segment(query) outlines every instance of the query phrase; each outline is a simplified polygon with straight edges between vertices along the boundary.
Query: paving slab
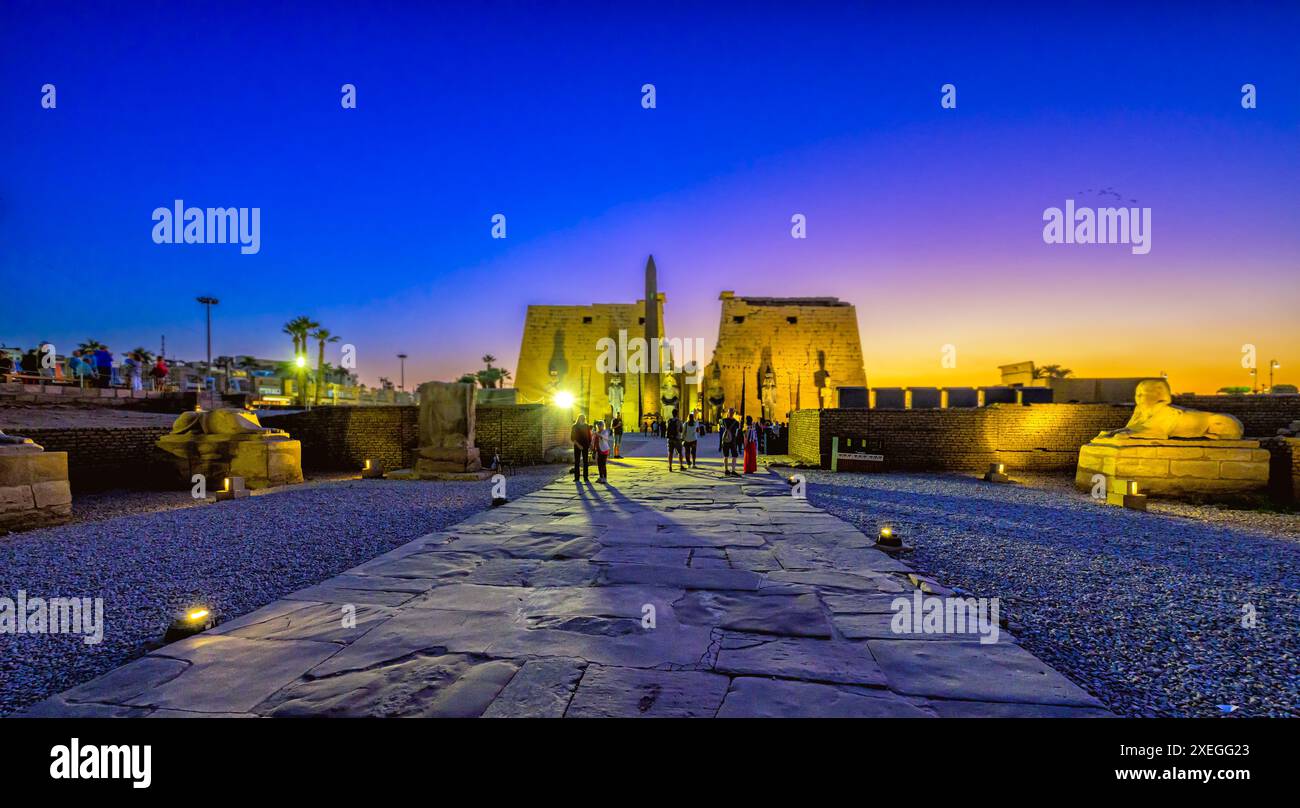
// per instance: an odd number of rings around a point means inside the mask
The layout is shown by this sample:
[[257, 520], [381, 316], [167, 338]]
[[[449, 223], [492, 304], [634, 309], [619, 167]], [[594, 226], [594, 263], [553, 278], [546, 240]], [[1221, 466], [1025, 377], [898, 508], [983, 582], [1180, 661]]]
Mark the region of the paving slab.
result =
[[996, 645], [981, 645], [969, 637], [901, 638], [890, 631], [893, 600], [915, 591], [907, 563], [875, 550], [873, 538], [802, 500], [776, 475], [721, 477], [720, 463], [706, 454], [699, 469], [669, 475], [659, 458], [626, 458], [612, 466], [610, 487], [561, 481], [407, 544], [188, 640], [175, 643], [28, 709], [31, 715], [159, 716], [696, 717], [1106, 715], [1096, 700], [1015, 644], [1010, 635]]

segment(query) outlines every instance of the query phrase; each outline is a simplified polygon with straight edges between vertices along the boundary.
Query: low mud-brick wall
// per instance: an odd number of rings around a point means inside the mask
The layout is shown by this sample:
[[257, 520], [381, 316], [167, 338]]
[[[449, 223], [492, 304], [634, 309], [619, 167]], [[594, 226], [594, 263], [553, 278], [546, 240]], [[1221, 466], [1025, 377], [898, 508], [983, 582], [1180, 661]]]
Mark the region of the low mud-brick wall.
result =
[[[802, 410], [791, 414], [790, 453], [799, 462], [830, 468], [832, 438], [839, 438], [842, 452], [846, 441], [853, 440], [852, 451], [885, 456], [882, 462], [852, 467], [884, 471], [978, 471], [997, 461], [1012, 471], [1059, 471], [1075, 469], [1080, 447], [1102, 431], [1125, 426], [1132, 412], [1131, 404], [996, 404], [979, 408], [910, 410], [904, 409], [844, 409]], [[1300, 396], [1178, 396], [1176, 405], [1233, 415], [1242, 421], [1247, 437], [1269, 438], [1300, 417]]]
[[[388, 470], [412, 467], [418, 445], [418, 406], [359, 407], [333, 406], [295, 413], [262, 417], [262, 425], [287, 430], [293, 438], [301, 441], [303, 469], [309, 471], [338, 471], [359, 470], [367, 459], [379, 460]], [[569, 425], [556, 408], [539, 405], [480, 405], [476, 407], [476, 441], [484, 466], [489, 464], [494, 452], [499, 452], [505, 463], [520, 466], [546, 462], [547, 452], [567, 442]]]
[[170, 427], [130, 427], [126, 428], [24, 428], [17, 431], [44, 447], [47, 452], [66, 452], [69, 483], [73, 493], [117, 489], [155, 489], [176, 487], [175, 471], [166, 454], [155, 445], [158, 438], [171, 432]]

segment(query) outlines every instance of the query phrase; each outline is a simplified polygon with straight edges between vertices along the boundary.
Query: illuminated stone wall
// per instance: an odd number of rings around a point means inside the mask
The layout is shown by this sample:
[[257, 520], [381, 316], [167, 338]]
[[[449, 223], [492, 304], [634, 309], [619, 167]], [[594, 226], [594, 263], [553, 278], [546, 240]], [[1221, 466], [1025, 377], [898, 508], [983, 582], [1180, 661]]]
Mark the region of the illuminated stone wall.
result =
[[[730, 292], [723, 292], [717, 345], [702, 382], [706, 401], [723, 396], [722, 409], [733, 407], [757, 418], [762, 412], [761, 400], [763, 369], [770, 364], [776, 379], [774, 418], [783, 422], [791, 411], [836, 406], [834, 387], [867, 385], [855, 307], [835, 298], [784, 298], [738, 297]], [[709, 418], [715, 416], [710, 406]]]
[[[593, 419], [609, 416], [608, 379], [597, 372], [597, 360], [602, 353], [597, 343], [604, 337], [618, 341], [620, 329], [626, 329], [628, 338], [645, 337], [644, 300], [633, 303], [602, 303], [587, 305], [536, 305], [528, 306], [518, 362], [513, 374], [519, 404], [550, 403], [556, 390], [570, 393], [575, 398], [575, 407]], [[638, 387], [636, 378], [629, 374], [625, 377], [622, 415], [629, 427], [636, 423], [638, 412]], [[643, 385], [644, 400], [641, 405], [644, 411], [658, 411], [658, 406], [652, 406]], [[659, 293], [657, 305], [662, 324], [665, 296]]]
[[[976, 409], [888, 410], [822, 410], [812, 422], [807, 412], [796, 413], [791, 423], [790, 453], [801, 462], [830, 467], [831, 437], [867, 440], [869, 453], [884, 454], [885, 462], [871, 468], [883, 471], [983, 471], [993, 462], [1005, 463], [1009, 471], [1037, 471], [1074, 470], [1080, 447], [1103, 430], [1123, 427], [1132, 410], [1124, 405], [1088, 404], [996, 405]], [[814, 427], [818, 437], [814, 443], [809, 436]]]

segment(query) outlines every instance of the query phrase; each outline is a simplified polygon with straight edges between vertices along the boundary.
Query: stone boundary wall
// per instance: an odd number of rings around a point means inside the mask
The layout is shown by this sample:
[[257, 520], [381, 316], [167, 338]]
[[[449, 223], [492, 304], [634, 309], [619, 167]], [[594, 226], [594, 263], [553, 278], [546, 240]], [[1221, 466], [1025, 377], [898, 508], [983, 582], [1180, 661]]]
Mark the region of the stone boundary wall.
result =
[[[852, 438], [867, 438], [870, 453], [885, 454], [885, 461], [870, 468], [883, 471], [983, 471], [989, 463], [1002, 462], [1012, 471], [1056, 471], [1076, 468], [1079, 448], [1103, 430], [1123, 427], [1133, 412], [1130, 404], [995, 404], [980, 408], [907, 410], [903, 409], [848, 409], [800, 410], [790, 416], [790, 454], [798, 461], [830, 468], [831, 437]], [[1247, 438], [1266, 438], [1300, 418], [1300, 396], [1179, 396], [1173, 402], [1179, 406], [1234, 415], [1242, 421]]]
[[[49, 385], [2, 382], [0, 386], [0, 404], [57, 404], [96, 407], [112, 407], [157, 412], [179, 412], [185, 408], [185, 394], [178, 392], [167, 392], [147, 390], [135, 391], [125, 388], [82, 388], [72, 385]], [[191, 408], [194, 394], [190, 394]]]
[[[418, 406], [359, 407], [331, 406], [291, 414], [263, 416], [262, 425], [287, 430], [292, 438], [301, 441], [303, 469], [309, 471], [359, 471], [367, 458], [380, 460], [386, 470], [412, 467], [418, 445]], [[485, 466], [490, 464], [493, 452], [499, 450], [505, 463], [518, 466], [543, 463], [547, 451], [553, 447], [568, 444], [569, 423], [556, 408], [536, 405], [476, 405], [476, 440]]]
[[1270, 493], [1282, 503], [1300, 504], [1300, 437], [1278, 437], [1264, 445], [1270, 452]]
[[1245, 437], [1254, 438], [1275, 437], [1280, 429], [1287, 428], [1292, 421], [1300, 420], [1300, 395], [1261, 395], [1243, 396], [1175, 395], [1173, 402], [1176, 406], [1232, 415], [1241, 421], [1245, 430]]
[[43, 446], [47, 452], [66, 452], [68, 477], [73, 493], [112, 489], [158, 489], [176, 488], [175, 473], [166, 453], [154, 446], [158, 438], [171, 432], [170, 427], [129, 427], [125, 428], [69, 428], [21, 429], [19, 433]]
[[71, 516], [71, 496], [67, 472], [67, 457], [63, 452], [46, 452], [0, 456], [0, 536], [11, 530], [24, 530], [66, 522]]
[[1011, 405], [997, 404], [977, 409], [896, 410], [840, 409], [795, 412], [791, 420], [790, 453], [796, 460], [829, 468], [832, 437], [855, 439], [855, 451], [860, 451], [857, 439], [866, 438], [868, 452], [884, 455], [885, 461], [869, 468], [881, 471], [983, 471], [993, 462], [1005, 463], [1009, 471], [1039, 471], [1074, 470], [1080, 447], [1103, 430], [1122, 427], [1130, 416], [1131, 406], [1102, 404], [1065, 404]]
[[[821, 410], [799, 410], [791, 413], [787, 432], [788, 438], [788, 453], [799, 462], [822, 465], [820, 434]], [[825, 465], [829, 466], [829, 443], [828, 445]]]
[[382, 463], [385, 470], [411, 467], [418, 440], [418, 406], [363, 407], [329, 406], [289, 414], [260, 416], [259, 421], [265, 426], [284, 430], [302, 445], [302, 467], [304, 471], [360, 471], [366, 459], [374, 459]]

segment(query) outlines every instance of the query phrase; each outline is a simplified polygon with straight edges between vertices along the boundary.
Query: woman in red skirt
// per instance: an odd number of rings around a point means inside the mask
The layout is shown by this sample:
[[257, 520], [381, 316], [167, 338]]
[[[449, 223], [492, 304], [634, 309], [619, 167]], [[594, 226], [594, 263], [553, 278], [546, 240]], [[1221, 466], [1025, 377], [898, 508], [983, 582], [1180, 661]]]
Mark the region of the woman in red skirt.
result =
[[757, 445], [758, 439], [757, 428], [753, 421], [753, 417], [747, 415], [744, 434], [743, 472], [748, 474], [757, 472]]

